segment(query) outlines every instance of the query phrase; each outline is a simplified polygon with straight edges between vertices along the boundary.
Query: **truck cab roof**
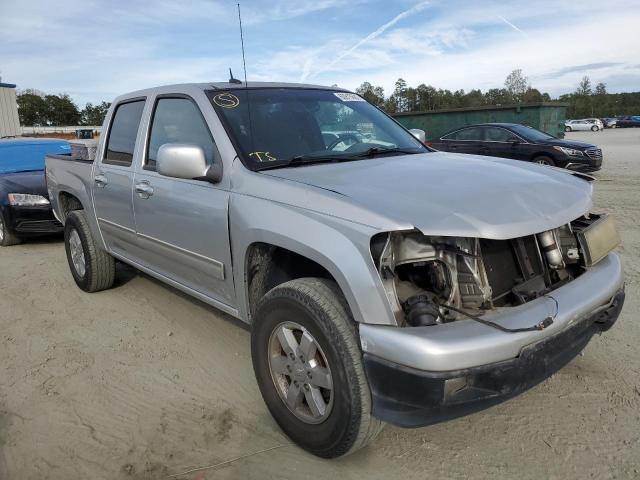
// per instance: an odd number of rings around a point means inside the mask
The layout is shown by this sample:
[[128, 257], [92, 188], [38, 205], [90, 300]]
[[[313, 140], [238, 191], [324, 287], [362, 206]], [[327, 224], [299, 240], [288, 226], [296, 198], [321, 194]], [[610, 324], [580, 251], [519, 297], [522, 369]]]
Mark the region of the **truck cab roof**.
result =
[[192, 83], [175, 84], [159, 86], [130, 92], [122, 95], [115, 99], [115, 103], [130, 98], [134, 98], [156, 94], [173, 93], [195, 91], [222, 90], [244, 88], [250, 89], [265, 88], [307, 89], [330, 90], [349, 92], [350, 91], [339, 87], [333, 87], [310, 84], [279, 82], [255, 82], [251, 81], [246, 83], [216, 82]]

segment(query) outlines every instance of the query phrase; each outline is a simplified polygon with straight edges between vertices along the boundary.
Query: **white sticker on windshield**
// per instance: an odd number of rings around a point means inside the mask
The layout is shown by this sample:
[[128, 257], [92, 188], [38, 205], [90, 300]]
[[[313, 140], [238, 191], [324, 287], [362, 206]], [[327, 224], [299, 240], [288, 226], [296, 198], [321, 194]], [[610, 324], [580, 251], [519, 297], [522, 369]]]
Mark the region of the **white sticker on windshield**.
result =
[[343, 101], [348, 102], [358, 101], [365, 102], [365, 100], [357, 94], [344, 92], [334, 92], [334, 95]]

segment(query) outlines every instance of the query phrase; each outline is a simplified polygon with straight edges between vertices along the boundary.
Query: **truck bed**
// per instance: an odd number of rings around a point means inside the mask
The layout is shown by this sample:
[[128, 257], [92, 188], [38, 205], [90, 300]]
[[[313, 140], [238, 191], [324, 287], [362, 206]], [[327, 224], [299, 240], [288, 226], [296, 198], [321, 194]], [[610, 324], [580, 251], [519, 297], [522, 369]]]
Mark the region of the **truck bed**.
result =
[[74, 198], [87, 210], [93, 210], [91, 196], [93, 160], [87, 160], [67, 155], [52, 154], [45, 157], [47, 188], [54, 214], [59, 221], [64, 224], [67, 212], [70, 208], [70, 199]]

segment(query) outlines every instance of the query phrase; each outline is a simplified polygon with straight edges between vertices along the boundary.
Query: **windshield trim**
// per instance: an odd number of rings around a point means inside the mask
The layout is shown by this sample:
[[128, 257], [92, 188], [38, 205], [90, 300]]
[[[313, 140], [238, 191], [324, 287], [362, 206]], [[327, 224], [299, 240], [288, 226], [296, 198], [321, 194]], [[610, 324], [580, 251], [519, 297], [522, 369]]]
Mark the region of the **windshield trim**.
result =
[[[362, 97], [356, 93], [340, 88], [304, 86], [268, 86], [262, 87], [258, 86], [250, 87], [242, 86], [238, 85], [237, 87], [209, 89], [204, 92], [208, 99], [214, 112], [217, 116], [234, 148], [236, 155], [247, 169], [255, 172], [279, 168], [289, 168], [301, 166], [305, 164], [289, 164], [291, 159], [287, 159], [271, 163], [266, 163], [261, 167], [245, 159], [240, 144], [236, 138], [226, 116], [220, 115], [213, 101], [213, 97], [220, 93], [247, 90], [310, 90], [331, 92], [352, 93]], [[390, 115], [378, 107], [368, 102], [363, 98], [365, 102], [378, 110], [390, 119], [410, 136], [415, 138], [411, 132]], [[425, 153], [436, 151], [418, 141]], [[356, 161], [361, 160], [360, 158], [349, 159], [349, 161]], [[416, 145], [416, 149], [421, 148]]]

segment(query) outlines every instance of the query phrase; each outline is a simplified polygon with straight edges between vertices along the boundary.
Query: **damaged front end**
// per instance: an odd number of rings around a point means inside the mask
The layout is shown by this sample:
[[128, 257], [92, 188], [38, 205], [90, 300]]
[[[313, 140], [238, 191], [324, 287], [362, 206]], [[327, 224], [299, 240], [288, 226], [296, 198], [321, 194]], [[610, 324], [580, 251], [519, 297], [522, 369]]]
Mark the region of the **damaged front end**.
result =
[[591, 214], [577, 219], [558, 228], [523, 237], [506, 240], [428, 236], [416, 231], [381, 234], [372, 239], [372, 254], [398, 326], [430, 326], [483, 315], [498, 308], [518, 306], [543, 296], [578, 277], [617, 246], [620, 240], [612, 219], [608, 216]]
[[371, 251], [397, 322], [397, 327], [361, 324], [359, 330], [365, 368], [371, 391], [374, 415], [387, 422], [404, 427], [423, 426], [480, 410], [518, 394], [549, 377], [582, 352], [593, 335], [606, 331], [616, 322], [624, 302], [624, 276], [619, 256], [610, 251], [621, 241], [612, 220], [608, 216], [588, 215], [557, 228], [518, 238], [503, 240], [427, 236], [415, 231], [378, 235], [372, 239]]

